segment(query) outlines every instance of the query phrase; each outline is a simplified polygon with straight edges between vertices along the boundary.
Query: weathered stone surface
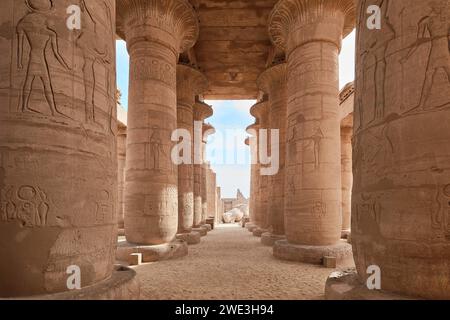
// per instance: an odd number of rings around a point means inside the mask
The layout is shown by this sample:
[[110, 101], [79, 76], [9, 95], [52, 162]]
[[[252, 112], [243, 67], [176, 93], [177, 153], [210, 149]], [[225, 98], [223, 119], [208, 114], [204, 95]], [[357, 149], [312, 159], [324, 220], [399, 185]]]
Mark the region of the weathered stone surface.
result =
[[[6, 0], [1, 2], [0, 19], [0, 50], [2, 57], [0, 64], [0, 251], [0, 297], [21, 297], [68, 291], [66, 269], [71, 265], [79, 265], [82, 275], [81, 287], [94, 286], [112, 277], [117, 224], [117, 180], [115, 78], [114, 48], [115, 0], [105, 0], [103, 6], [94, 6], [90, 3], [80, 15], [85, 27], [81, 31], [68, 29], [66, 23], [66, 11], [73, 1], [30, 0], [26, 1]], [[74, 297], [72, 292], [66, 296]]]
[[190, 3], [185, 0], [153, 1], [121, 0], [117, 2], [118, 19], [123, 27], [123, 34], [130, 57], [130, 67], [126, 172], [125, 209], [125, 228], [127, 240], [133, 243], [153, 245], [168, 243], [175, 238], [178, 224], [178, 178], [177, 169], [170, 157], [173, 144], [170, 137], [177, 126], [177, 112], [176, 69], [179, 54], [193, 46], [198, 36], [198, 18]]
[[118, 228], [123, 229], [124, 227], [124, 198], [125, 176], [126, 152], [126, 127], [122, 125], [118, 125], [117, 142], [117, 147], [118, 169], [118, 209], [117, 207], [118, 215]]
[[368, 276], [366, 270], [369, 265], [378, 265], [382, 273], [382, 288], [387, 291], [433, 299], [450, 299], [450, 205], [450, 156], [448, 120], [450, 116], [450, 64], [448, 42], [450, 14], [450, 3], [446, 1], [417, 1], [400, 0], [396, 1], [385, 1], [381, 7], [382, 24], [385, 31], [367, 30], [364, 1], [359, 1], [359, 34], [357, 50], [357, 71], [354, 124], [355, 130], [353, 150], [354, 182], [352, 200], [352, 240], [356, 266], [361, 282], [365, 282]]

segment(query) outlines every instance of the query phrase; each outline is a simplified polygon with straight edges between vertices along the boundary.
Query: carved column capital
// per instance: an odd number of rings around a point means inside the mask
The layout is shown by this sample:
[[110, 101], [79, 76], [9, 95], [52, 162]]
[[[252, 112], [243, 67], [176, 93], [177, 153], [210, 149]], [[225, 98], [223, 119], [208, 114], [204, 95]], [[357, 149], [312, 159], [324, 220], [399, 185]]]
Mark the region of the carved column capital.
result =
[[268, 112], [269, 108], [268, 101], [262, 101], [257, 103], [250, 108], [250, 111], [251, 115], [257, 119], [257, 124], [262, 128], [263, 128], [267, 127], [268, 123]]
[[213, 114], [213, 110], [211, 106], [205, 103], [200, 101], [196, 101], [194, 105], [194, 121], [203, 121], [207, 118], [211, 117]]
[[274, 45], [284, 50], [289, 54], [294, 48], [311, 41], [326, 41], [331, 42], [340, 48], [342, 38], [353, 30], [355, 23], [355, 0], [280, 0], [275, 6], [269, 17], [269, 34]]
[[173, 50], [177, 53], [183, 52], [192, 47], [195, 43], [198, 37], [199, 31], [198, 17], [192, 5], [186, 0], [117, 0], [117, 17], [119, 24], [122, 28], [117, 31], [120, 36], [127, 41], [128, 49], [132, 48], [134, 44], [144, 41], [160, 42], [171, 46]]
[[268, 68], [261, 74], [257, 80], [257, 84], [260, 89], [264, 92], [270, 95], [274, 89], [275, 90], [281, 87], [286, 85], [287, 81], [287, 63], [279, 63]]
[[203, 138], [203, 142], [205, 142], [206, 143], [208, 136], [213, 134], [217, 132], [216, 131], [214, 127], [210, 124], [208, 123], [204, 123], [202, 128]]
[[181, 64], [177, 64], [177, 96], [179, 104], [189, 105], [192, 106], [195, 101], [195, 96], [207, 90], [208, 86], [208, 81], [204, 74], [197, 69], [193, 68], [193, 67]]

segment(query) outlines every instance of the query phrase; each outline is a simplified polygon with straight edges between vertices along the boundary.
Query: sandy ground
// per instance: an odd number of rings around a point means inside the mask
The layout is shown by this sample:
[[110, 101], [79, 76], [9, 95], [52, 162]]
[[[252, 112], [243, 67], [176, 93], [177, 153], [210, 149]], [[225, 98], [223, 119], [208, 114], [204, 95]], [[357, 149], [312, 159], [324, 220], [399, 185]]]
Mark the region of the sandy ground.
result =
[[260, 238], [255, 237], [245, 229], [237, 225], [221, 225], [202, 238], [201, 244], [190, 246], [188, 256], [179, 259], [146, 264], [135, 267], [141, 284], [142, 299], [160, 299], [164, 300], [177, 299], [185, 300], [206, 299], [223, 300], [240, 299], [244, 300], [251, 299], [323, 299], [324, 284], [328, 276], [333, 270], [318, 266], [277, 260], [272, 255], [272, 247], [267, 247], [260, 244]]

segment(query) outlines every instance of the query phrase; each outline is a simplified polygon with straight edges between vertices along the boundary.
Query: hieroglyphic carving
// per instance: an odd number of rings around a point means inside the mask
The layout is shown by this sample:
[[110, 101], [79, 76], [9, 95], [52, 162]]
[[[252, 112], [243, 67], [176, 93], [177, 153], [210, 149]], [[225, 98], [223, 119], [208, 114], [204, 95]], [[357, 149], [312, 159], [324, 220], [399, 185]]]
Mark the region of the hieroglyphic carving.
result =
[[19, 110], [23, 112], [30, 111], [30, 112], [41, 113], [29, 106], [30, 97], [33, 90], [33, 83], [36, 78], [40, 79], [44, 89], [44, 93], [52, 115], [66, 116], [58, 110], [55, 101], [54, 92], [51, 79], [47, 56], [47, 50], [49, 43], [55, 57], [58, 61], [65, 69], [70, 70], [70, 68], [65, 61], [59, 52], [58, 43], [58, 35], [50, 26], [50, 10], [53, 9], [53, 2], [49, 0], [41, 2], [37, 2], [30, 0], [25, 1], [29, 11], [18, 23], [16, 28], [18, 39], [18, 68], [23, 69], [24, 48], [25, 40], [27, 40], [30, 50], [25, 79], [22, 88], [21, 96], [19, 100]]
[[[155, 58], [148, 58], [139, 58], [134, 65], [134, 71], [132, 72], [133, 80], [138, 81], [153, 80], [157, 80], [162, 82], [169, 86], [173, 86], [176, 82], [176, 70], [169, 64], [164, 62], [159, 59]], [[150, 59], [150, 61], [146, 60]]]
[[[402, 60], [404, 64], [417, 50], [422, 44], [431, 43], [431, 48], [427, 60], [426, 71], [419, 104], [408, 112], [422, 112], [427, 111], [426, 105], [431, 93], [431, 90], [438, 72], [442, 70], [446, 74], [448, 82], [450, 83], [450, 48], [449, 44], [450, 34], [450, 17], [448, 14], [448, 3], [444, 1], [431, 2], [431, 13], [421, 19], [418, 23], [418, 30], [417, 39], [408, 53]], [[450, 101], [446, 101], [441, 107], [447, 105]]]
[[43, 190], [38, 187], [24, 185], [19, 187], [9, 186], [1, 190], [1, 217], [2, 221], [20, 221], [24, 227], [43, 227], [47, 225], [50, 206], [47, 195]]

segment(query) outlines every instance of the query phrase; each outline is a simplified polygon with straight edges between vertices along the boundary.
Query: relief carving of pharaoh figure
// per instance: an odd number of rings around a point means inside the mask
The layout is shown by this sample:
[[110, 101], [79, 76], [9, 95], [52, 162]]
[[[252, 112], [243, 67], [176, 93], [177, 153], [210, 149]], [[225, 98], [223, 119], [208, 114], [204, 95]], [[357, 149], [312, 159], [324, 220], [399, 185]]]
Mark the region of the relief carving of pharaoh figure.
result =
[[[22, 70], [26, 62], [26, 77], [22, 88], [21, 101], [19, 108], [22, 112], [30, 111], [36, 113], [42, 113], [30, 106], [30, 97], [33, 90], [33, 86], [34, 80], [39, 79], [43, 85], [45, 97], [49, 106], [52, 116], [59, 115], [66, 116], [58, 110], [55, 101], [54, 92], [52, 84], [48, 62], [47, 52], [47, 48], [50, 47], [54, 56], [65, 69], [71, 70], [59, 51], [58, 44], [58, 34], [50, 27], [49, 13], [53, 8], [53, 4], [52, 0], [39, 1], [35, 0], [26, 0], [25, 2], [29, 11], [18, 23], [16, 28], [18, 39], [18, 69]], [[25, 39], [31, 49], [28, 57], [28, 61], [25, 62]]]
[[[427, 62], [426, 72], [419, 104], [408, 112], [424, 112], [427, 108], [427, 102], [430, 96], [433, 85], [436, 79], [437, 73], [441, 71], [445, 73], [447, 80], [450, 84], [450, 17], [448, 6], [448, 0], [441, 0], [432, 2], [431, 7], [431, 12], [418, 22], [418, 30], [417, 39], [413, 46], [406, 56], [401, 60], [404, 64], [422, 45], [432, 43]], [[444, 105], [448, 105], [450, 101], [446, 101]]]
[[[109, 43], [114, 43], [114, 39], [103, 39], [99, 37], [97, 33], [99, 17], [95, 16], [85, 0], [80, 0], [80, 6], [82, 14], [82, 18], [83, 26], [79, 35], [76, 41], [78, 47], [82, 50], [83, 60], [83, 65], [82, 69], [83, 73], [85, 90], [85, 111], [87, 123], [98, 123], [96, 119], [95, 91], [98, 84], [96, 77], [95, 65], [98, 63], [104, 67], [106, 72], [106, 83], [104, 84], [107, 91], [107, 98], [114, 98], [116, 88], [112, 88], [114, 80], [111, 80], [113, 73], [113, 49]], [[112, 22], [112, 15], [111, 10], [107, 4], [102, 1], [102, 5], [104, 9], [109, 29], [114, 30]], [[114, 108], [109, 107], [111, 116]]]

